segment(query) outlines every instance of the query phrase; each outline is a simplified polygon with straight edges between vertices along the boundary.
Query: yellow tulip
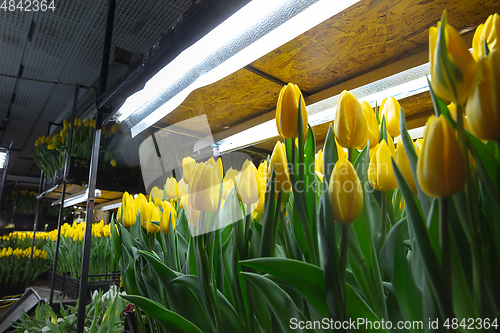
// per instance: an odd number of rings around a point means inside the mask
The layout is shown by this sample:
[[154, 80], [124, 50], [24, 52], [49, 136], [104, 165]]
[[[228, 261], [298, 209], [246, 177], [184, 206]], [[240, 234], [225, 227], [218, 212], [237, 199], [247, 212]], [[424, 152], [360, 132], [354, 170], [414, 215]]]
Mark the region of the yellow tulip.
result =
[[427, 120], [424, 136], [424, 141], [420, 157], [417, 164], [417, 176], [418, 182], [422, 190], [429, 196], [434, 197], [447, 198], [459, 192], [463, 187], [466, 181], [467, 175], [466, 162], [455, 133], [451, 126], [441, 114], [438, 119], [433, 115]]
[[336, 163], [331, 176], [329, 184], [329, 189], [335, 221], [346, 225], [351, 223], [359, 217], [363, 207], [363, 191], [357, 174], [352, 164], [348, 160], [344, 159]]
[[148, 223], [150, 222], [153, 210], [154, 209], [156, 208], [155, 204], [152, 202], [150, 202], [148, 201], [139, 208], [140, 209], [141, 217], [141, 223], [142, 227], [147, 228]]
[[368, 177], [370, 185], [374, 188], [380, 191], [389, 191], [394, 189], [398, 186], [393, 169], [392, 164], [391, 158], [395, 158], [391, 150], [384, 139], [373, 149], [373, 154], [370, 160], [368, 171]]
[[146, 227], [148, 232], [155, 234], [160, 230], [161, 216], [159, 208], [156, 205], [152, 210], [151, 218], [148, 222]]
[[340, 95], [337, 103], [337, 107], [334, 124], [334, 131], [336, 139], [340, 146], [347, 148], [353, 147], [361, 150], [366, 144], [367, 140], [368, 126], [360, 103], [354, 95], [344, 90]]
[[63, 120], [63, 128], [65, 129], [69, 128], [69, 123], [65, 120]]
[[410, 164], [401, 138], [397, 141], [396, 159], [396, 163], [402, 174], [406, 182], [410, 187], [415, 194], [417, 194], [417, 190], [415, 181]]
[[116, 167], [116, 165], [117, 165], [115, 160], [114, 159], [110, 161], [110, 165], [114, 167]]
[[[445, 100], [457, 102], [463, 104], [467, 98], [471, 84], [474, 72], [475, 62], [466, 44], [455, 28], [445, 23], [444, 31], [446, 36], [440, 36], [440, 30], [441, 22], [438, 22], [437, 27], [431, 27], [429, 31], [429, 45], [431, 73], [432, 80], [431, 85], [436, 95]], [[441, 46], [443, 37], [444, 39], [445, 51]], [[446, 22], [446, 14], [444, 13], [443, 18]], [[444, 58], [440, 55], [445, 54]]]
[[[395, 137], [400, 135], [400, 112], [401, 107], [399, 103], [395, 98], [391, 96], [391, 97], [387, 98], [381, 107], [381, 117], [384, 116], [385, 118], [386, 126], [387, 130], [391, 136]], [[377, 140], [378, 143], [378, 137]]]
[[287, 162], [285, 145], [282, 142], [278, 141], [275, 146], [270, 160], [270, 165], [268, 169], [268, 179], [270, 179], [272, 173], [273, 167], [275, 168], [276, 178], [275, 187], [276, 191], [286, 191], [284, 192], [290, 191], [291, 185], [289, 178], [288, 166]]
[[41, 142], [41, 137], [40, 137], [36, 140], [35, 144], [35, 148], [36, 147], [40, 146]]
[[267, 181], [268, 169], [267, 164], [267, 160], [264, 160], [259, 166], [257, 170], [257, 182], [259, 190], [259, 194], [265, 193], [266, 189]]
[[144, 195], [145, 194], [140, 193], [137, 197], [133, 199], [133, 202], [135, 209], [140, 210], [140, 209], [143, 205], [147, 204], [148, 201]]
[[179, 194], [180, 202], [180, 206], [181, 208], [185, 208], [187, 203], [188, 195], [188, 185], [185, 184], [183, 179], [181, 179], [178, 184]]
[[247, 205], [251, 205], [259, 200], [259, 191], [257, 181], [257, 170], [254, 164], [250, 160], [246, 160], [243, 165], [240, 177], [238, 183], [238, 193], [240, 197], [242, 202]]
[[53, 138], [53, 142], [54, 141], [62, 143], [62, 138], [60, 134], [56, 134]]
[[190, 193], [188, 197], [187, 203], [185, 207], [189, 223], [194, 226], [197, 226], [199, 221], [199, 217], [201, 212], [193, 208], [193, 203], [192, 203], [194, 195]]
[[176, 199], [179, 195], [179, 191], [177, 182], [175, 178], [171, 177], [167, 178], [165, 186], [166, 190], [166, 195], [167, 199]]
[[208, 160], [207, 160], [205, 164], [209, 165], [208, 164], [213, 166], [215, 171], [216, 171], [216, 175], [219, 182], [219, 183], [222, 182], [223, 178], [223, 169], [222, 160], [220, 157], [216, 162], [214, 158], [212, 157]]
[[189, 190], [193, 197], [192, 204], [193, 202], [193, 208], [199, 211], [207, 211], [214, 212], [217, 208], [219, 197], [219, 188], [220, 182], [217, 175], [217, 172], [212, 163], [206, 162], [208, 163], [197, 165], [193, 173], [193, 179], [191, 179]]
[[[361, 107], [363, 111], [367, 124], [368, 130], [368, 134], [367, 138], [370, 143], [370, 148], [375, 147], [379, 140], [380, 134], [379, 129], [379, 125], [374, 111], [370, 105], [367, 101], [361, 102]], [[399, 131], [399, 124], [398, 129]], [[399, 120], [399, 115], [398, 118]]]
[[62, 138], [66, 138], [68, 135], [68, 133], [67, 129], [64, 129], [60, 131], [60, 134]]
[[172, 228], [175, 229], [175, 224], [176, 212], [174, 208], [169, 202], [165, 201], [162, 205], [163, 211], [161, 219], [160, 228], [160, 229], [162, 233], [168, 233], [169, 231], [169, 221], [171, 220], [173, 224], [172, 223]]
[[259, 195], [259, 199], [257, 204], [255, 208], [255, 212], [256, 211], [260, 214], [264, 214], [265, 195], [265, 194], [266, 193], [263, 193]]
[[122, 223], [124, 227], [130, 227], [134, 225], [135, 225], [137, 215], [134, 209], [134, 206], [132, 205], [128, 205], [123, 211]]
[[182, 163], [183, 175], [183, 179], [186, 184], [188, 184], [190, 183], [191, 175], [196, 165], [196, 161], [192, 158], [188, 156], [188, 157], [183, 158]]
[[237, 171], [231, 168], [226, 172], [226, 174], [223, 180], [223, 186], [222, 199], [225, 200], [230, 191], [235, 187], [237, 181], [237, 177], [238, 175]]
[[150, 199], [156, 206], [160, 206], [161, 205], [164, 193], [164, 191], [159, 189], [157, 186], [154, 186], [151, 190], [150, 195]]
[[56, 149], [58, 146], [58, 144], [56, 143], [52, 143], [48, 145], [47, 148], [47, 149], [52, 150]]
[[479, 138], [485, 140], [500, 140], [500, 134], [500, 50], [494, 50], [486, 57], [478, 60], [471, 91], [465, 108], [465, 112], [467, 116], [467, 121], [470, 131]]
[[315, 158], [315, 171], [319, 172], [323, 174], [324, 172], [324, 154], [322, 149], [321, 149], [316, 153]]
[[304, 133], [306, 133], [308, 128], [308, 117], [304, 99], [298, 86], [292, 83], [289, 83], [282, 88], [279, 95], [276, 110], [276, 123], [279, 135], [284, 138], [290, 138], [294, 139], [298, 137], [298, 120], [299, 98], [301, 104], [302, 120], [304, 129]]
[[104, 238], [109, 238], [110, 232], [110, 226], [109, 224], [103, 227], [103, 235], [106, 237]]
[[321, 173], [321, 172], [315, 171], [316, 174], [319, 178], [321, 183], [323, 180], [324, 175]]
[[45, 143], [43, 144], [47, 143], [45, 135], [44, 137], [43, 135], [40, 139], [41, 143]]
[[473, 39], [473, 56], [475, 61], [478, 61], [480, 58], [485, 57], [484, 48], [484, 43], [485, 38], [489, 49], [491, 51], [498, 49], [500, 45], [499, 39], [500, 29], [500, 15], [496, 13], [488, 17], [484, 24], [479, 25], [476, 30]]
[[414, 143], [416, 150], [417, 156], [419, 157], [422, 150], [423, 144], [423, 140], [424, 139], [421, 138], [417, 139]]

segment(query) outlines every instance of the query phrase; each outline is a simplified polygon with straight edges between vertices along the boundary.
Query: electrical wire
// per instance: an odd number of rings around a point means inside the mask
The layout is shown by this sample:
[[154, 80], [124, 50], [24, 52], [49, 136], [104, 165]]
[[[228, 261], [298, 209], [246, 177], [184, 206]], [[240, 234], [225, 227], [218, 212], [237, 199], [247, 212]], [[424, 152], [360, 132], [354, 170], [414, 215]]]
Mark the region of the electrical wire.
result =
[[19, 299], [22, 295], [23, 294], [17, 294], [19, 295], [14, 295], [4, 296], [4, 297], [0, 299], [0, 302], [3, 303], [5, 302], [5, 304], [0, 305], [0, 309], [9, 307], [15, 304]]

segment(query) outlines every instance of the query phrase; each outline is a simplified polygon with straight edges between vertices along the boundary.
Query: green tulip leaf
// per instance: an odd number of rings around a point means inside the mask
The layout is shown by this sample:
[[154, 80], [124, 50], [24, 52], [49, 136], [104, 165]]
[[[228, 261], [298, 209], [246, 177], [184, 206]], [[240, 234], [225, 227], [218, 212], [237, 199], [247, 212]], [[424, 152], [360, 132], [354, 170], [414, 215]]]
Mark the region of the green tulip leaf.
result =
[[144, 297], [129, 295], [121, 295], [121, 297], [138, 306], [142, 310], [157, 321], [159, 324], [170, 332], [177, 333], [204, 333], [197, 326], [185, 319], [185, 318], [174, 312], [170, 311], [160, 304]]
[[[373, 323], [377, 322], [380, 323], [380, 319], [376, 315], [363, 299], [351, 286], [347, 284], [346, 286], [347, 312], [349, 318], [354, 321], [357, 322], [362, 319]], [[371, 330], [370, 328], [358, 327], [359, 330], [365, 332], [388, 332], [385, 330], [379, 329], [377, 330], [373, 328]]]
[[318, 267], [304, 262], [286, 258], [259, 258], [241, 261], [242, 265], [267, 273], [279, 279], [292, 287], [297, 292], [303, 296], [307, 301], [317, 309], [319, 313], [325, 317], [329, 316], [326, 304], [324, 279], [322, 270]]
[[421, 290], [416, 283], [414, 279], [412, 270], [408, 262], [406, 252], [407, 250], [403, 243], [406, 226], [406, 220], [402, 220], [395, 225], [390, 231], [379, 255], [380, 263], [381, 267], [387, 275], [392, 283], [395, 295], [402, 314], [405, 320], [417, 321], [423, 319], [422, 306], [422, 294]]
[[[245, 277], [258, 291], [262, 295], [269, 306], [273, 314], [275, 315], [281, 329], [285, 332], [289, 331], [292, 319], [302, 320], [302, 316], [300, 314], [293, 301], [288, 294], [275, 283], [267, 278], [257, 274], [246, 272], [241, 272]], [[302, 329], [298, 328], [297, 331], [302, 333]]]
[[325, 140], [324, 145], [323, 151], [324, 161], [324, 179], [326, 179], [328, 185], [335, 164], [338, 160], [338, 156], [337, 145], [336, 145], [334, 132], [332, 124], [330, 124]]

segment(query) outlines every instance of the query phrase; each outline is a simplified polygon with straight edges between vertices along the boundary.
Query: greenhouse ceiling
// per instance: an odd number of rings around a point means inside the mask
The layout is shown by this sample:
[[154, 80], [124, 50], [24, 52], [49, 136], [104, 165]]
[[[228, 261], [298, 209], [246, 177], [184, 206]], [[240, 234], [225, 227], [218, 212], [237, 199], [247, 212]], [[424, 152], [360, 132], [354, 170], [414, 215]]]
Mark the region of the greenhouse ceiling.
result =
[[[154, 124], [152, 128], [161, 128], [200, 115], [206, 115], [215, 141], [221, 143], [242, 131], [272, 120], [279, 91], [284, 83], [293, 82], [303, 90], [310, 113], [324, 111], [321, 117], [333, 112], [335, 97], [344, 89], [353, 90], [360, 87], [360, 93], [369, 96], [391, 84], [381, 80], [395, 75], [408, 76], [406, 71], [427, 64], [428, 60], [428, 29], [437, 23], [444, 8], [448, 11], [449, 22], [470, 42], [474, 29], [491, 14], [500, 11], [500, 3], [494, 0], [420, 1], [367, 0], [358, 2], [286, 43], [220, 80], [192, 91], [183, 102]], [[42, 12], [0, 11], [0, 88], [1, 146], [8, 146], [13, 140], [13, 152], [8, 171], [8, 175], [39, 177], [40, 171], [29, 157], [34, 151], [34, 143], [38, 137], [47, 134], [49, 122], [59, 122], [69, 118], [76, 84], [95, 88], [100, 71], [107, 7], [106, 0], [88, 1], [56, 1], [55, 11]], [[110, 67], [110, 88], [118, 82], [166, 36], [178, 36], [177, 40], [165, 54], [164, 63], [198, 40], [228, 13], [216, 9], [230, 5], [233, 13], [249, 1], [169, 1], [163, 0], [135, 1], [119, 0], [117, 3], [112, 46], [112, 61]], [[402, 94], [399, 100], [405, 111], [410, 129], [422, 126], [433, 111], [428, 91], [416, 89], [413, 93]], [[276, 140], [272, 133], [241, 146], [253, 145], [250, 149], [264, 153], [271, 150]], [[95, 91], [80, 89], [79, 114], [89, 113], [95, 100]], [[179, 38], [187, 31], [175, 27], [180, 23], [188, 21], [191, 13], [206, 10], [205, 19], [187, 26], [199, 33], [186, 34], [189, 38]], [[324, 139], [328, 124], [317, 117], [318, 125], [314, 128], [319, 144]], [[139, 78], [138, 86], [143, 85], [155, 73], [149, 73]], [[130, 92], [114, 104], [117, 109]], [[253, 132], [257, 137], [258, 127]]]

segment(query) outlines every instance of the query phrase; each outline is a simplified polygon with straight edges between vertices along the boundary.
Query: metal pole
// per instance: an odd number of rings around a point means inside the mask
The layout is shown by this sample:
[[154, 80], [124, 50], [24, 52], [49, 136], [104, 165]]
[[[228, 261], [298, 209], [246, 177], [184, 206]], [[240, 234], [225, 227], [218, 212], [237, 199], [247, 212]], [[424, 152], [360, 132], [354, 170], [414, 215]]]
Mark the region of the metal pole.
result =
[[2, 177], [2, 181], [0, 189], [0, 209], [1, 211], [2, 204], [2, 200], [5, 183], [6, 181], [7, 171], [10, 160], [11, 149], [13, 144], [13, 142], [12, 140], [7, 151], [6, 156], [5, 166]]
[[[103, 119], [103, 113], [101, 109], [97, 108], [94, 136], [91, 158], [88, 187], [88, 197], [86, 209], [86, 217], [81, 271], [79, 297], [77, 316], [77, 326], [76, 333], [84, 333], [85, 319], [86, 315], [85, 310], [86, 306], [89, 262], [91, 242], [91, 233], [93, 218], [93, 211], [95, 204], [95, 192], [97, 176], [97, 172], [101, 135], [101, 131]], [[116, 0], [109, 0], [103, 55], [99, 85], [96, 98], [96, 105], [99, 105], [99, 100], [102, 94], [106, 89], [113, 28]]]
[[71, 130], [69, 132], [67, 146], [67, 153], [64, 170], [63, 177], [61, 197], [60, 207], [58, 216], [58, 220], [57, 235], [53, 266], [52, 272], [51, 287], [50, 291], [49, 304], [53, 305], [54, 285], [56, 275], [57, 265], [60, 243], [60, 239], [62, 218], [64, 206], [66, 187], [67, 172], [69, 167], [71, 152], [73, 132], [74, 130], [74, 122], [76, 115], [78, 101], [79, 89], [78, 84], [75, 88], [73, 111], [72, 117], [70, 122], [71, 126]]
[[[29, 288], [31, 273], [32, 265], [34, 250], [36, 236], [38, 220], [39, 216], [39, 209], [40, 209], [39, 205], [40, 199], [38, 194], [37, 199], [36, 210], [35, 215], [33, 231], [33, 234], [31, 247], [31, 251], [29, 263], [27, 275], [25, 288]], [[41, 193], [42, 189], [43, 180], [44, 174], [43, 176], [43, 171], [42, 169], [40, 176], [39, 190], [39, 194]]]

